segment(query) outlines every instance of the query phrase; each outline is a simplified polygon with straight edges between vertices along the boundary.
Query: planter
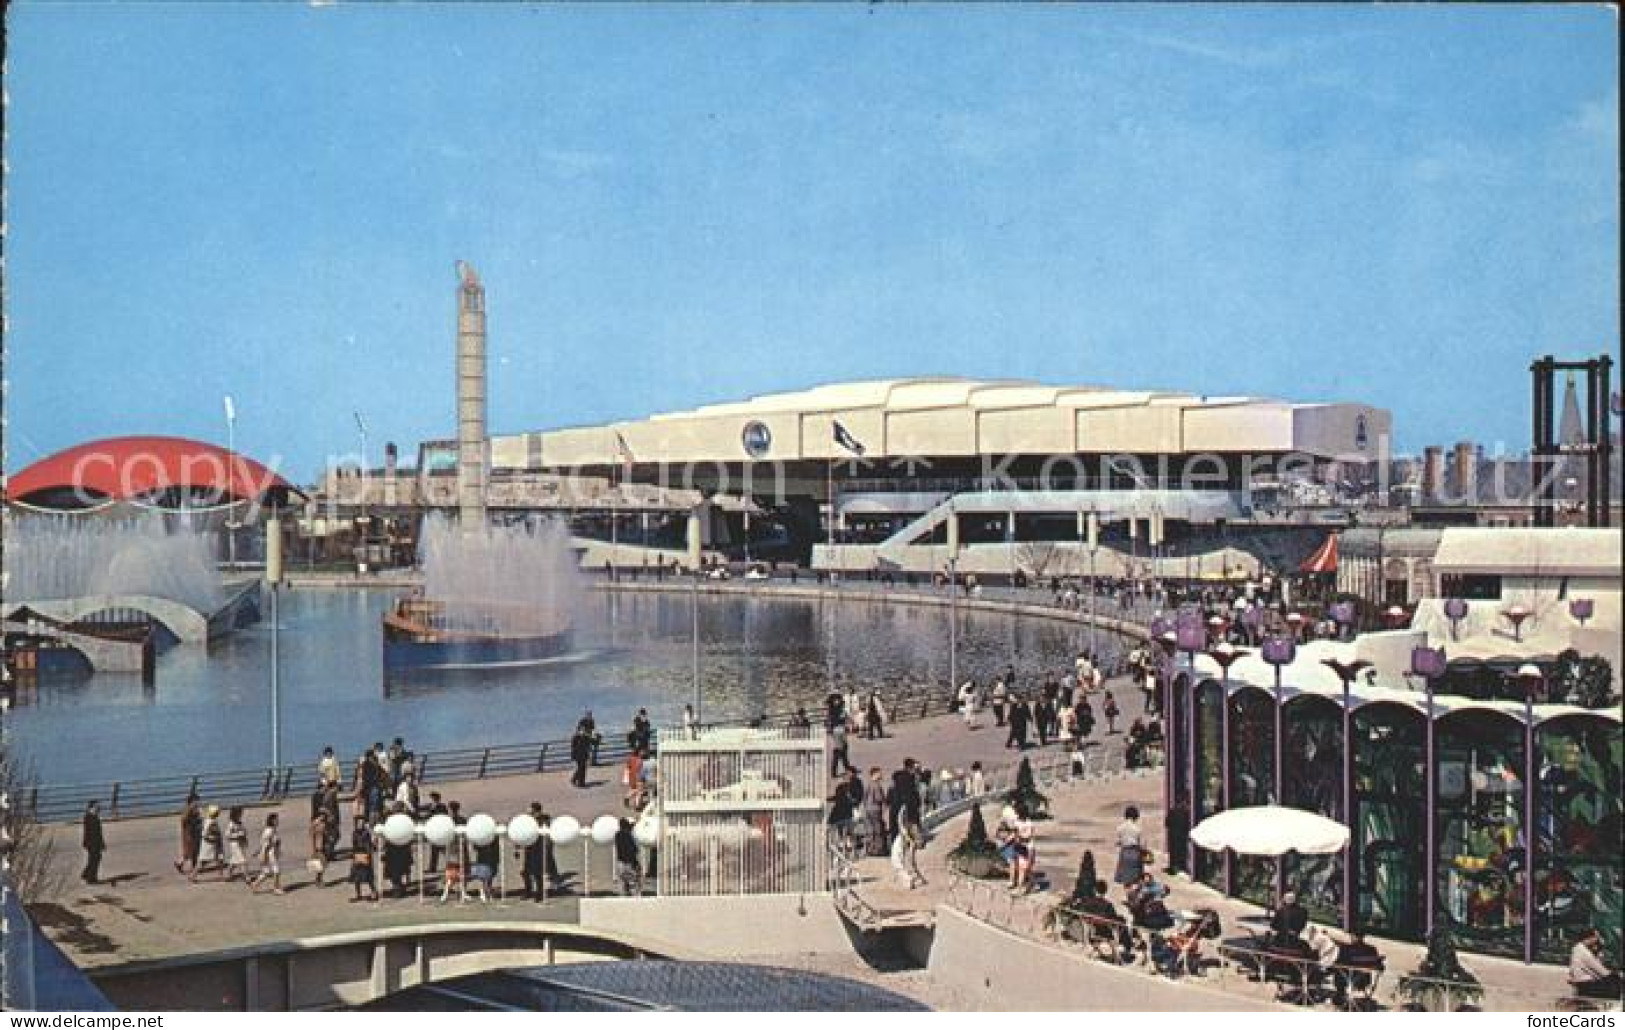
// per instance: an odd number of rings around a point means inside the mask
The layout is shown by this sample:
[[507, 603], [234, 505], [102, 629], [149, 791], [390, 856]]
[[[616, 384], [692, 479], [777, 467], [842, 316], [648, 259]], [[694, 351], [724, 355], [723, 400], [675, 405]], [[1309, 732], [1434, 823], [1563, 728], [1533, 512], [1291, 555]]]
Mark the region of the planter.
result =
[[998, 855], [994, 852], [950, 857], [949, 864], [956, 871], [968, 877], [979, 879], [990, 879], [1006, 875], [1008, 870]]

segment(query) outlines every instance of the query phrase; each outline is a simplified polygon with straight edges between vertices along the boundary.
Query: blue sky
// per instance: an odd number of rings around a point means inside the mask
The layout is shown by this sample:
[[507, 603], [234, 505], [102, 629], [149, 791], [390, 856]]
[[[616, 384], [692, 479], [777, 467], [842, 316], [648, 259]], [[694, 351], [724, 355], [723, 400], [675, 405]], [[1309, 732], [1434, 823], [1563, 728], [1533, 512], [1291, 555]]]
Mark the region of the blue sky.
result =
[[239, 447], [306, 476], [357, 444], [352, 410], [366, 415], [372, 446], [452, 435], [455, 259], [474, 262], [489, 289], [493, 431], [589, 423], [844, 379], [945, 373], [1377, 403], [1392, 408], [1401, 448], [1465, 438], [1527, 446], [1529, 358], [1618, 351], [1618, 60], [1615, 15], [1601, 7], [662, 6], [23, 4], [8, 8], [6, 271], [12, 467], [94, 436], [155, 431], [224, 441], [220, 395], [236, 395]]

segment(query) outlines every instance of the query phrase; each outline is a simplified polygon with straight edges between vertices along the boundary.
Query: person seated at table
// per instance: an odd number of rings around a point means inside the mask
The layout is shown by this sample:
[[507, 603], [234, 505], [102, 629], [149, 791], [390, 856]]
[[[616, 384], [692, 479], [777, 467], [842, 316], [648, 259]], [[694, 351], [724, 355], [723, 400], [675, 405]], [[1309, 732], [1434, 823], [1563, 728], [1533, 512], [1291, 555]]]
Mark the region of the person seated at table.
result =
[[1269, 945], [1264, 957], [1264, 975], [1266, 980], [1281, 983], [1285, 991], [1311, 990], [1324, 976], [1320, 966], [1320, 958], [1315, 949], [1300, 936], [1292, 935], [1285, 937], [1280, 937]]
[[1334, 1004], [1341, 1008], [1348, 1008], [1348, 992], [1351, 987], [1364, 990], [1371, 981], [1371, 974], [1383, 971], [1386, 962], [1380, 952], [1365, 940], [1363, 933], [1354, 930], [1346, 941], [1338, 946], [1333, 980]]
[[1127, 906], [1137, 926], [1145, 929], [1160, 930], [1172, 928], [1174, 921], [1165, 904], [1167, 888], [1154, 880], [1149, 871], [1141, 874], [1140, 879], [1126, 888], [1128, 896]]
[[1179, 929], [1165, 937], [1155, 933], [1152, 938], [1152, 961], [1159, 971], [1171, 978], [1175, 978], [1182, 972], [1199, 975], [1201, 966], [1200, 949], [1202, 918], [1198, 916], [1194, 918], [1187, 917]]
[[1107, 897], [1107, 883], [1103, 880], [1097, 880], [1094, 885], [1094, 892], [1090, 897], [1073, 900], [1073, 908], [1088, 920], [1085, 931], [1086, 939], [1114, 942], [1119, 950], [1121, 961], [1125, 963], [1132, 962], [1134, 955], [1134, 939], [1127, 922]]
[[1600, 932], [1595, 927], [1587, 929], [1572, 949], [1568, 980], [1579, 996], [1587, 998], [1616, 1000], [1620, 999], [1622, 991], [1621, 973], [1611, 969], [1601, 957], [1602, 943]]
[[1287, 891], [1282, 898], [1282, 902], [1273, 915], [1270, 925], [1273, 935], [1272, 946], [1291, 941], [1302, 943], [1301, 936], [1309, 921], [1306, 908], [1299, 903], [1295, 892]]

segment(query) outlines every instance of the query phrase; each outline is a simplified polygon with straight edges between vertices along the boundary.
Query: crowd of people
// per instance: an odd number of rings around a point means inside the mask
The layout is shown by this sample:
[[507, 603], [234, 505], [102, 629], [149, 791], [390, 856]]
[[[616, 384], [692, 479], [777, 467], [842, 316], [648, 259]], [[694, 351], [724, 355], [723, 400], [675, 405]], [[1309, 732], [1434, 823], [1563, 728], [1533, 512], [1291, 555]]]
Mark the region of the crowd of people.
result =
[[[419, 822], [445, 815], [456, 827], [468, 823], [460, 802], [432, 790], [420, 798], [413, 756], [399, 737], [387, 749], [380, 741], [358, 757], [349, 780], [348, 819], [345, 812], [343, 773], [332, 747], [324, 748], [316, 766], [316, 784], [309, 798], [308, 857], [303, 866], [315, 888], [345, 882], [352, 889], [352, 901], [379, 900], [386, 885], [397, 899], [419, 892], [490, 897], [501, 861], [499, 837], [481, 845], [460, 834], [448, 845], [429, 845], [424, 869], [414, 878], [417, 849], [413, 843], [398, 844], [382, 838], [374, 829], [391, 815], [405, 814]], [[279, 812], [265, 814], [257, 838], [251, 836], [244, 806], [230, 806], [225, 812], [192, 792], [179, 815], [179, 851], [173, 867], [190, 882], [240, 882], [255, 892], [264, 887], [276, 894], [285, 894], [282, 838]], [[544, 833], [534, 844], [514, 849], [524, 897], [540, 901], [550, 894], [569, 890], [568, 877], [558, 869], [550, 838]], [[85, 829], [87, 854], [94, 831], [97, 863], [105, 846], [94, 807], [87, 811]], [[529, 814], [544, 828], [552, 820], [539, 801], [530, 803]], [[630, 838], [632, 823], [623, 819], [625, 832]], [[342, 878], [331, 879], [332, 872], [343, 867]], [[86, 868], [87, 883], [95, 869]]]

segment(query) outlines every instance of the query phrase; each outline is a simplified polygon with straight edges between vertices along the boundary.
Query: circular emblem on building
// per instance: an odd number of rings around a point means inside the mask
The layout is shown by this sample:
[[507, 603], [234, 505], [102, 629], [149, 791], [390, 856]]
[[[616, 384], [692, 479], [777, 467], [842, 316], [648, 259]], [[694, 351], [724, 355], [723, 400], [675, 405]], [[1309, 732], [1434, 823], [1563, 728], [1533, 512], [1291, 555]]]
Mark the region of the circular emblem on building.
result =
[[767, 425], [759, 421], [751, 421], [744, 426], [741, 439], [744, 450], [751, 458], [763, 458], [771, 448], [772, 440], [771, 433]]
[[1368, 430], [1366, 417], [1362, 414], [1357, 416], [1355, 424], [1355, 432], [1354, 441], [1356, 449], [1362, 451], [1366, 450], [1368, 446]]

